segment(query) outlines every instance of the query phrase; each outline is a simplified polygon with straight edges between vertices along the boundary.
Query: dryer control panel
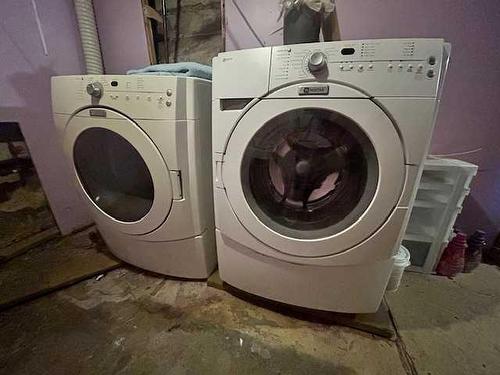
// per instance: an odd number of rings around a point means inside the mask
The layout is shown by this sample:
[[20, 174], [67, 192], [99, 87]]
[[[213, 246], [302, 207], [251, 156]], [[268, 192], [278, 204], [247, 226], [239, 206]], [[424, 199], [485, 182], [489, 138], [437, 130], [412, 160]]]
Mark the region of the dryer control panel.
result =
[[64, 76], [52, 78], [52, 100], [54, 113], [73, 114], [77, 109], [87, 106], [100, 106], [112, 108], [136, 119], [194, 119], [198, 103], [207, 102], [201, 98], [210, 94], [211, 85], [209, 81], [169, 76], [113, 75], [84, 75], [80, 76]]

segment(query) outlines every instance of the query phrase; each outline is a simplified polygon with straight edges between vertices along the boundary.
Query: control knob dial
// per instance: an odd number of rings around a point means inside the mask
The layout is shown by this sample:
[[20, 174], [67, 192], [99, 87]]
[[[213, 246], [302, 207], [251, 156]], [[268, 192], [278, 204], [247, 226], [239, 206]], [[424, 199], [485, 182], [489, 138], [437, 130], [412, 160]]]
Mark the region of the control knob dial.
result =
[[324, 53], [320, 52], [315, 52], [309, 57], [308, 66], [311, 73], [317, 73], [323, 70], [327, 67], [327, 59]]
[[86, 90], [89, 95], [96, 98], [101, 98], [103, 94], [103, 87], [101, 83], [97, 82], [92, 82], [87, 85]]

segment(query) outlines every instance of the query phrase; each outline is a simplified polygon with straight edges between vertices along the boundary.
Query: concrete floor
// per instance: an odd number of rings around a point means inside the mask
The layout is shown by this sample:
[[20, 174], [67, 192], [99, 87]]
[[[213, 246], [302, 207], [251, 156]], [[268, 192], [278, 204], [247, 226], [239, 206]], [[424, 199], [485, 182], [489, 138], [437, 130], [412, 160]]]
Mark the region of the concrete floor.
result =
[[11, 191], [7, 193], [8, 199], [0, 202], [0, 249], [27, 238], [48, 228], [55, 227], [55, 221], [49, 208], [48, 203], [37, 176], [34, 175], [27, 179], [26, 184], [17, 186]]
[[500, 272], [498, 268], [483, 264], [471, 274], [459, 274], [453, 281], [443, 277], [406, 273], [402, 287], [396, 294], [387, 296], [390, 308], [403, 343], [416, 372], [420, 374], [500, 374]]
[[390, 296], [389, 300], [401, 338], [394, 342], [348, 328], [324, 325], [297, 320], [250, 304], [219, 290], [207, 287], [204, 283], [174, 281], [124, 268], [109, 273], [101, 279], [90, 279], [58, 292], [0, 313], [0, 374], [72, 374], [76, 373], [163, 374], [459, 374], [498, 374], [500, 367], [500, 347], [496, 338], [500, 336], [500, 310], [499, 305], [500, 273], [495, 267], [483, 266], [478, 272], [461, 276], [456, 280], [407, 273], [399, 293]]

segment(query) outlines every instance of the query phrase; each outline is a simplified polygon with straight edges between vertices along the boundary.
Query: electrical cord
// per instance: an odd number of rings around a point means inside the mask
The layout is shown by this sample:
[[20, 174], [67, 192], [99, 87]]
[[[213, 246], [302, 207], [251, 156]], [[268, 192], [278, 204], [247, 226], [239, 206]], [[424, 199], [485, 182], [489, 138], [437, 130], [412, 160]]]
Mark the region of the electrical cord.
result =
[[436, 154], [428, 155], [431, 157], [438, 158], [454, 156], [459, 156], [471, 154], [476, 153], [483, 150], [483, 148], [482, 147], [474, 149], [461, 152], [452, 153], [442, 154]]

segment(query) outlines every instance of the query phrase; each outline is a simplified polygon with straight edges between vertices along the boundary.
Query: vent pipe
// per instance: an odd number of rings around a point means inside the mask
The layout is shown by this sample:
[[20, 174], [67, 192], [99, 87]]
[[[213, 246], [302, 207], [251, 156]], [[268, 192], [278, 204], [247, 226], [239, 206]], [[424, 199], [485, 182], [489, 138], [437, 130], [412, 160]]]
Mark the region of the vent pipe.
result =
[[86, 68], [86, 74], [103, 74], [104, 72], [100, 47], [93, 5], [93, 0], [74, 0], [74, 5], [79, 27], [81, 42], [83, 50]]

